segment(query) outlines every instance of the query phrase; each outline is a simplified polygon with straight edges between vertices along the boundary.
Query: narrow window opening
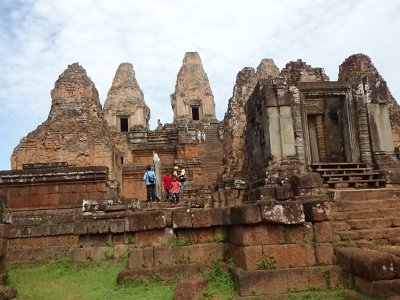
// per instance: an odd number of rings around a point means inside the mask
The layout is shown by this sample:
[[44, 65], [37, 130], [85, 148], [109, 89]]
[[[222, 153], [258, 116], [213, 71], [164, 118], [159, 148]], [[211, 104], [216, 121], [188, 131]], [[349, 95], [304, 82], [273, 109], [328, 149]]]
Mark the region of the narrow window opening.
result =
[[128, 118], [124, 117], [122, 118], [120, 118], [120, 131], [123, 132], [128, 132]]
[[199, 120], [199, 107], [192, 107], [192, 119], [195, 120]]
[[121, 155], [120, 160], [121, 165], [125, 164], [124, 163], [124, 156], [123, 158]]

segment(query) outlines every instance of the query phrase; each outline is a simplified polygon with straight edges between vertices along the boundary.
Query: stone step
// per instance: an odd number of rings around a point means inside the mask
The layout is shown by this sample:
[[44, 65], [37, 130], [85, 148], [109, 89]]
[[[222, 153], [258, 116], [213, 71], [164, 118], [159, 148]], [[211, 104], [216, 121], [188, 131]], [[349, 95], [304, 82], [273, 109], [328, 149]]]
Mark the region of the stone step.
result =
[[373, 200], [354, 202], [356, 201], [343, 201], [331, 202], [331, 208], [332, 212], [342, 212], [357, 211], [373, 209], [377, 210], [382, 209], [391, 208], [395, 208], [400, 207], [400, 199], [384, 199], [382, 200]]
[[384, 187], [386, 183], [386, 179], [382, 179], [376, 178], [378, 179], [350, 179], [341, 181], [329, 180], [331, 181], [326, 181], [326, 184], [328, 188], [380, 188]]
[[332, 221], [344, 221], [354, 219], [361, 219], [378, 218], [391, 217], [395, 217], [400, 215], [400, 207], [391, 207], [393, 208], [375, 209], [369, 209], [356, 211], [344, 212], [333, 212], [329, 215], [329, 219]]
[[330, 163], [324, 162], [326, 163], [315, 163], [311, 164], [311, 167], [315, 169], [322, 168], [330, 168], [334, 169], [347, 168], [358, 168], [365, 167], [365, 163], [355, 162], [334, 162]]
[[394, 199], [400, 199], [400, 190], [396, 190], [384, 188], [380, 189], [373, 189], [375, 190], [367, 189], [350, 190], [346, 189], [342, 190], [340, 189], [330, 190], [330, 198], [335, 201], [366, 201], [371, 200]]
[[397, 244], [400, 242], [399, 238], [400, 234], [400, 227], [396, 227], [392, 228], [368, 229], [354, 230], [344, 231], [340, 231], [335, 233], [338, 238], [339, 236], [339, 241], [345, 241], [368, 240], [380, 241], [384, 240], [388, 244]]
[[332, 222], [332, 227], [336, 232], [341, 231], [346, 231], [356, 229], [354, 230], [363, 229], [368, 229], [389, 228], [400, 227], [400, 217], [386, 218], [385, 217], [381, 218], [357, 219], [352, 219], [344, 221], [338, 221]]
[[333, 169], [321, 169], [323, 168], [314, 170], [322, 175], [337, 174], [344, 174], [355, 173], [359, 174], [372, 172], [372, 168], [351, 168]]
[[[301, 291], [313, 289], [323, 289], [336, 287], [340, 285], [341, 268], [337, 266], [329, 265], [323, 266], [301, 268], [271, 269], [262, 270], [246, 271], [237, 267], [230, 270], [232, 274], [235, 287], [239, 297], [249, 297], [245, 299], [281, 299], [282, 295], [287, 293], [292, 290]], [[256, 297], [254, 297], [256, 291]]]
[[[377, 241], [360, 239], [361, 240], [342, 241], [336, 241], [335, 243], [335, 247], [353, 247], [362, 248], [373, 249], [377, 249], [382, 246], [377, 244]], [[383, 242], [381, 241], [378, 242], [382, 242], [382, 245], [387, 245], [388, 242], [386, 241]]]

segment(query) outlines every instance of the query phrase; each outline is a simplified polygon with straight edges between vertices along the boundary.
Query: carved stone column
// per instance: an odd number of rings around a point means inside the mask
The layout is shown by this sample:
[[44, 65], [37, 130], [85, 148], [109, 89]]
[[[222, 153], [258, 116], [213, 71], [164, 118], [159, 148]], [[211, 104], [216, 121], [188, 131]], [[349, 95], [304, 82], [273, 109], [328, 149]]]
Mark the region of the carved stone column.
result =
[[325, 137], [324, 122], [323, 115], [320, 114], [316, 116], [316, 124], [317, 134], [318, 146], [320, 161], [325, 162], [327, 161], [326, 141]]

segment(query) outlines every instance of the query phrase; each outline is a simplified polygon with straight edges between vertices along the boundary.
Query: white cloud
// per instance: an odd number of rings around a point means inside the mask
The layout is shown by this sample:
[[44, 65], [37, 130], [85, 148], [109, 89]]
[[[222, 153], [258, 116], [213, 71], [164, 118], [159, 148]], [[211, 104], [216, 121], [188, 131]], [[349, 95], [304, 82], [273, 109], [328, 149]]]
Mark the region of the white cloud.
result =
[[205, 0], [171, 1], [153, 0], [145, 1], [71, 0], [67, 1], [35, 0], [28, 1], [0, 0], [0, 136], [2, 140], [0, 150], [0, 169], [8, 169], [11, 152], [19, 140], [47, 118], [51, 102], [50, 91], [58, 77], [70, 63], [78, 62], [84, 67], [98, 89], [103, 104], [119, 63], [126, 61], [133, 63], [138, 82], [144, 93], [146, 102], [151, 107], [152, 125], [159, 118], [164, 122], [173, 121], [169, 95], [174, 91], [176, 77], [186, 51], [199, 51], [215, 97], [218, 119], [222, 118], [231, 95], [237, 72], [247, 66], [256, 67], [263, 57], [271, 57], [281, 69], [288, 61], [300, 58], [315, 67], [324, 67], [332, 80], [337, 79], [338, 65], [351, 54], [361, 52], [370, 56], [394, 95], [400, 100], [400, 89], [397, 84], [400, 80], [400, 60], [396, 60], [400, 43], [397, 38], [400, 34], [400, 2], [393, 0], [373, 1], [313, 0], [299, 1], [289, 0], [251, 1]]

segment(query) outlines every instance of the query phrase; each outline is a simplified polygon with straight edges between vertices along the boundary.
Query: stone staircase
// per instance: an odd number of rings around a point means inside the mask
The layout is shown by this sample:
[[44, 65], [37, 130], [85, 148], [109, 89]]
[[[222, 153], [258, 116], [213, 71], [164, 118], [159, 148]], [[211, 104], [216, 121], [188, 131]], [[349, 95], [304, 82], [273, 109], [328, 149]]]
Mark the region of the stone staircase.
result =
[[397, 298], [400, 294], [400, 190], [380, 189], [341, 190], [337, 189], [330, 191], [331, 200], [330, 204], [331, 212], [329, 217], [334, 239], [333, 243], [335, 250], [336, 263], [343, 269], [348, 284], [368, 294], [384, 299], [391, 296]]
[[325, 187], [330, 188], [380, 188], [385, 187], [386, 181], [381, 175], [379, 171], [375, 171], [368, 167], [363, 163], [351, 163], [343, 162], [341, 163], [316, 163], [311, 165], [312, 170], [319, 173], [323, 178]]
[[335, 201], [330, 203], [331, 209], [330, 219], [337, 246], [351, 246], [371, 248], [374, 249], [382, 245], [400, 245], [400, 190], [380, 189], [364, 189], [360, 190], [331, 190], [331, 196]]
[[199, 144], [199, 157], [202, 163], [201, 165], [202, 171], [203, 182], [201, 183], [206, 187], [211, 186], [216, 180], [220, 167], [222, 163], [223, 155], [223, 150], [221, 141], [219, 139], [217, 126], [211, 128], [205, 128], [204, 131], [206, 135], [206, 141]]

